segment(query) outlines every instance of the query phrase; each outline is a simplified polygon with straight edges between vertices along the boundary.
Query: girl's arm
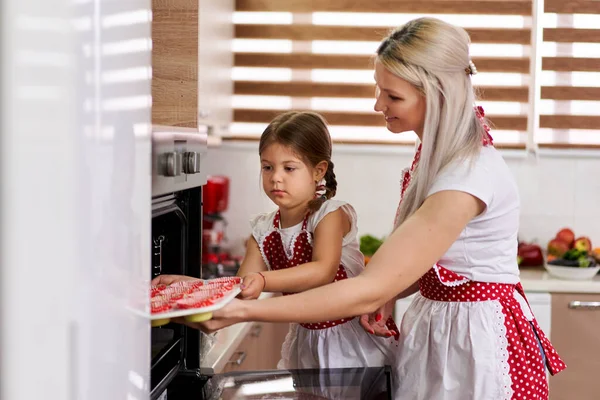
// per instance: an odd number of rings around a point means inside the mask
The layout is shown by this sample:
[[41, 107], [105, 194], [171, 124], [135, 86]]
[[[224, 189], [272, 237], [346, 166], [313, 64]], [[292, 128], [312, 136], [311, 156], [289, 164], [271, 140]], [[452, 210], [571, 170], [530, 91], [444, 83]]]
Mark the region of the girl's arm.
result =
[[213, 314], [214, 319], [198, 326], [205, 330], [210, 331], [243, 321], [300, 322], [306, 323], [337, 319], [371, 313], [399, 293], [403, 292], [411, 286], [437, 262], [457, 238], [470, 220], [482, 212], [485, 207], [484, 203], [468, 193], [453, 190], [438, 192], [426, 199], [423, 205], [399, 227], [392, 234], [379, 249], [369, 262], [369, 266], [359, 276], [293, 295], [256, 301], [235, 301]]
[[237, 276], [243, 277], [251, 273], [267, 271], [267, 267], [263, 259], [259, 248], [255, 238], [251, 235], [246, 244], [246, 252], [243, 260], [237, 273]]
[[264, 273], [266, 284], [264, 291], [273, 292], [300, 292], [330, 283], [334, 280], [340, 264], [343, 238], [350, 230], [350, 222], [346, 213], [340, 208], [324, 216], [317, 226], [314, 233], [312, 261], [290, 268], [274, 271], [269, 271]]

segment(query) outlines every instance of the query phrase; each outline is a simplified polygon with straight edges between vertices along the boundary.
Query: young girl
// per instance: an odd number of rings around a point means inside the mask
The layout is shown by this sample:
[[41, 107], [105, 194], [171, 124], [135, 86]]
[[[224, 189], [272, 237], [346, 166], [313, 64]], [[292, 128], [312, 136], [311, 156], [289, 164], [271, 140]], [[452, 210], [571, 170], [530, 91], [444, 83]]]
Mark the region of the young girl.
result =
[[[401, 176], [401, 198], [394, 231], [371, 259], [367, 268], [358, 276], [291, 296], [250, 302], [234, 301], [213, 315], [213, 320], [196, 326], [208, 332], [243, 320], [310, 322], [321, 319], [334, 319], [356, 314], [370, 314], [391, 306], [398, 297], [419, 291], [402, 320], [397, 360], [396, 398], [413, 400], [548, 399], [546, 366], [552, 375], [566, 368], [535, 320], [520, 284], [517, 262], [517, 236], [519, 225], [519, 198], [516, 184], [500, 153], [494, 149], [481, 108], [473, 108], [475, 100], [471, 77], [476, 70], [469, 56], [469, 38], [465, 30], [432, 18], [419, 18], [393, 31], [379, 46], [375, 63], [376, 99], [375, 110], [382, 113], [391, 133], [414, 131], [421, 142], [411, 166]], [[364, 325], [381, 335], [389, 330], [365, 319]]]
[[[326, 123], [320, 115], [310, 112], [288, 112], [277, 117], [268, 125], [261, 137], [259, 145], [262, 184], [265, 194], [279, 207], [275, 211], [261, 215], [251, 221], [252, 235], [248, 242], [246, 255], [238, 273], [243, 279], [241, 296], [245, 299], [256, 299], [264, 291], [288, 294], [300, 292], [359, 275], [364, 267], [364, 257], [359, 249], [356, 214], [352, 206], [342, 201], [330, 200], [335, 195], [337, 184], [331, 157], [332, 146]], [[277, 367], [286, 369], [374, 366], [390, 364], [395, 342], [367, 334], [361, 327], [358, 318], [347, 317], [304, 324], [292, 324], [282, 348], [282, 359]]]

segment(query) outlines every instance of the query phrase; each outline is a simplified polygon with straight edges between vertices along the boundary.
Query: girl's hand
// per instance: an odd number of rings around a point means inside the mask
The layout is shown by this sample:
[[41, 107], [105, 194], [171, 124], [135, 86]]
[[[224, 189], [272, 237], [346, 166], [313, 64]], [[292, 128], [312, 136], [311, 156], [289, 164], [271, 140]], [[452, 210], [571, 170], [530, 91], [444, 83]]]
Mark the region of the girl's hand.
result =
[[167, 285], [167, 286], [177, 282], [190, 281], [195, 281], [200, 279], [183, 275], [159, 275], [159, 276], [153, 279], [151, 283], [153, 286], [161, 284]]
[[245, 303], [248, 303], [234, 298], [231, 302], [219, 310], [213, 312], [212, 319], [207, 321], [198, 323], [192, 322], [188, 322], [182, 317], [173, 319], [173, 322], [181, 323], [195, 329], [198, 329], [208, 334], [213, 333], [219, 330], [239, 322], [245, 322]]
[[386, 337], [396, 336], [397, 332], [389, 330], [386, 324], [388, 320], [392, 315], [396, 299], [394, 298], [381, 307], [374, 313], [361, 316], [360, 321], [361, 326], [369, 333], [377, 336]]
[[263, 291], [266, 284], [266, 281], [263, 275], [259, 273], [252, 273], [244, 277], [241, 286], [241, 291], [240, 298], [246, 300], [250, 300], [257, 299]]

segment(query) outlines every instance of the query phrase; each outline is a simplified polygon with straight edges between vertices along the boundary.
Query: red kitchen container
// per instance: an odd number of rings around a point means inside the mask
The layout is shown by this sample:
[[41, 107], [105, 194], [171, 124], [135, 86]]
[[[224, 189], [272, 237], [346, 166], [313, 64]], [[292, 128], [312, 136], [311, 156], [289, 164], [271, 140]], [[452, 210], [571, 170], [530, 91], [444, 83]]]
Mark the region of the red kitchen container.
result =
[[225, 176], [209, 176], [207, 179], [207, 183], [203, 189], [203, 214], [212, 214], [221, 213], [227, 210], [229, 195], [229, 178]]

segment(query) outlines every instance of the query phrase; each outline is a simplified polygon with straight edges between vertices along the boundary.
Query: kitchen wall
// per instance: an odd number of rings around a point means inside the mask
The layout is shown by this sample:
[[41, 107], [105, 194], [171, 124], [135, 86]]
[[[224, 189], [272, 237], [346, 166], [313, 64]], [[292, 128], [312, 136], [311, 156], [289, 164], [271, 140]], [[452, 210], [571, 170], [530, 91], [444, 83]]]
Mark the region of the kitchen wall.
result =
[[[541, 150], [537, 158], [529, 157], [521, 151], [501, 150], [518, 183], [522, 201], [520, 237], [525, 240], [538, 242], [544, 246], [561, 227], [571, 227], [577, 236], [588, 235], [596, 248], [600, 244], [600, 150]], [[356, 208], [359, 218], [359, 233], [381, 236], [389, 234], [399, 197], [400, 170], [409, 165], [412, 159], [413, 148], [397, 146], [354, 145], [334, 145], [333, 161], [338, 182], [338, 198], [349, 202]], [[262, 191], [259, 179], [259, 160], [257, 152], [258, 142], [224, 142], [220, 148], [212, 149], [209, 155], [210, 174], [225, 174], [231, 178], [230, 207], [225, 216], [229, 223], [227, 231], [230, 241], [237, 251], [250, 230], [248, 221], [252, 215], [274, 209], [273, 205]]]

